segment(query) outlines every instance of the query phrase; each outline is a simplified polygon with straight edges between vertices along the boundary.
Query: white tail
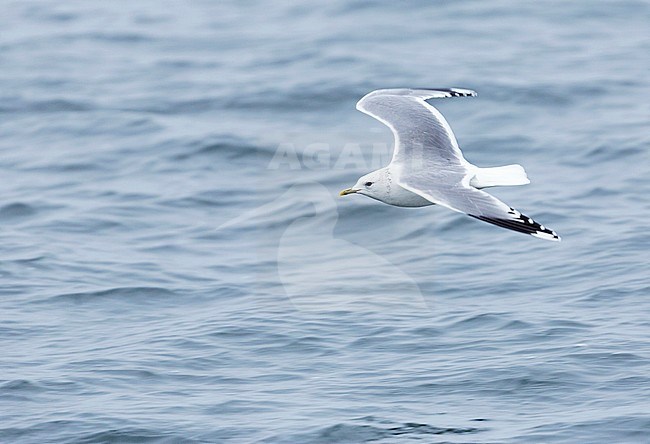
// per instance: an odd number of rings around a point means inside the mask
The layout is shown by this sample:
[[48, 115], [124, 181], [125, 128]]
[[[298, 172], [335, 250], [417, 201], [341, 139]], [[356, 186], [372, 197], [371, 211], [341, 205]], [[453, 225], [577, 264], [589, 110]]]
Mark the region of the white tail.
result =
[[470, 181], [470, 185], [476, 188], [483, 188], [497, 186], [513, 186], [530, 184], [530, 182], [524, 169], [521, 165], [514, 164], [505, 166], [497, 167], [481, 168], [477, 167], [474, 177]]

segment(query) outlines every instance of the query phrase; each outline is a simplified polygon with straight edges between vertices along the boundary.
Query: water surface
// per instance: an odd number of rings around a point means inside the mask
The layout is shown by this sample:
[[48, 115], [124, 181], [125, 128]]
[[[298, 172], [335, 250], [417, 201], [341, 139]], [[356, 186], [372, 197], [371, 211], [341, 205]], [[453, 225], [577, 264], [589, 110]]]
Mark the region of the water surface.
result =
[[[650, 430], [648, 224], [650, 214], [648, 7], [647, 1], [547, 2], [377, 3], [373, 2], [147, 1], [136, 2], [6, 1], [0, 19], [0, 336], [0, 437], [3, 442], [336, 443], [387, 442], [644, 442]], [[356, 196], [340, 199], [336, 195], [390, 156], [391, 132], [353, 107], [370, 89], [400, 87], [472, 87], [480, 97], [435, 102], [454, 128], [467, 159], [483, 167], [520, 162], [533, 180], [529, 186], [495, 190], [494, 194], [560, 233], [563, 243], [550, 243], [500, 229], [439, 208], [399, 209]]]

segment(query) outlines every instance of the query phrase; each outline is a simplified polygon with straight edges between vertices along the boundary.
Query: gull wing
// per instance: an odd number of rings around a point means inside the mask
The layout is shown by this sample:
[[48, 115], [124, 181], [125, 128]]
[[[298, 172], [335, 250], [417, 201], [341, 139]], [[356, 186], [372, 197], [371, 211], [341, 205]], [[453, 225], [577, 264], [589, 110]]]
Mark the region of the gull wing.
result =
[[552, 230], [538, 223], [531, 218], [510, 207], [495, 197], [483, 191], [470, 186], [467, 179], [453, 184], [439, 183], [437, 179], [431, 179], [422, 175], [406, 176], [399, 174], [396, 182], [401, 186], [419, 195], [432, 202], [446, 207], [455, 211], [465, 213], [475, 218], [501, 227], [547, 240], [560, 241], [560, 237]]
[[395, 146], [391, 164], [400, 163], [409, 163], [412, 168], [429, 170], [433, 172], [443, 167], [456, 169], [459, 173], [470, 165], [463, 157], [455, 137], [448, 123], [439, 111], [424, 100], [435, 98], [477, 96], [476, 92], [467, 89], [452, 88], [448, 89], [385, 89], [373, 91], [362, 98], [357, 104], [356, 109], [378, 120], [390, 128], [395, 138]]

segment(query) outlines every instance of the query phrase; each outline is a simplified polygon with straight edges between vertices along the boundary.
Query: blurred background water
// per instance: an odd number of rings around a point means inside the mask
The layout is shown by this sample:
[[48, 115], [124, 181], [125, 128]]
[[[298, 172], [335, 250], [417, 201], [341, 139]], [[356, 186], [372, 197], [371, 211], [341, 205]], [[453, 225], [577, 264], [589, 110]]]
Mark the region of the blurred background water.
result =
[[[650, 429], [650, 295], [648, 222], [650, 218], [650, 70], [647, 1], [551, 2], [376, 2], [356, 0], [301, 2], [144, 0], [127, 2], [3, 0], [0, 21], [0, 442], [338, 443], [385, 442], [648, 442]], [[449, 120], [469, 161], [484, 166], [521, 163], [533, 181], [530, 186], [493, 190], [505, 201], [559, 232], [564, 242], [557, 244], [506, 231], [439, 208], [399, 209], [354, 195], [340, 200], [337, 195], [389, 153], [391, 132], [353, 107], [362, 94], [381, 87], [451, 87], [475, 88], [480, 97], [434, 102]]]

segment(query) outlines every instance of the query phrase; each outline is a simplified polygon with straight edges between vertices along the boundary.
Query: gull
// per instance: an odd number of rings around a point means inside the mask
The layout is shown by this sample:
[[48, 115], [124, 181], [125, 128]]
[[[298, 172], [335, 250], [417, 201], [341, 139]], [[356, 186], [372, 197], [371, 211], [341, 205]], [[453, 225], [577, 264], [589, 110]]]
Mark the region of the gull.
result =
[[395, 139], [393, 156], [389, 165], [361, 177], [353, 187], [341, 191], [339, 195], [361, 194], [390, 205], [404, 207], [420, 207], [436, 204], [498, 226], [547, 240], [560, 241], [560, 236], [481, 189], [489, 187], [524, 185], [530, 182], [523, 167], [516, 164], [497, 167], [481, 168], [470, 163], [464, 158], [450, 126], [440, 112], [426, 100], [438, 98], [477, 96], [476, 92], [468, 89], [455, 88], [435, 89], [411, 89], [401, 88], [376, 90], [365, 95], [355, 106], [358, 110], [376, 119], [391, 129]]

